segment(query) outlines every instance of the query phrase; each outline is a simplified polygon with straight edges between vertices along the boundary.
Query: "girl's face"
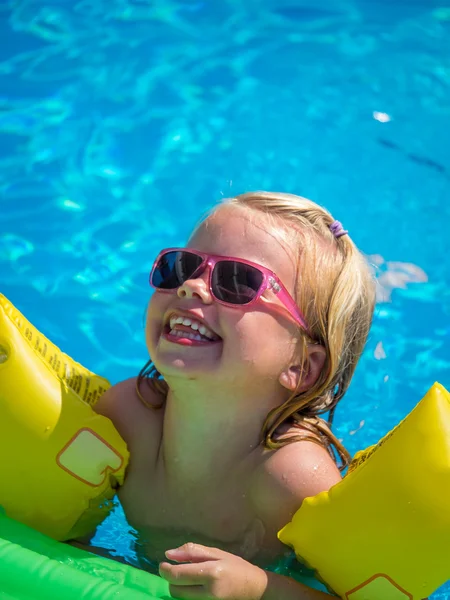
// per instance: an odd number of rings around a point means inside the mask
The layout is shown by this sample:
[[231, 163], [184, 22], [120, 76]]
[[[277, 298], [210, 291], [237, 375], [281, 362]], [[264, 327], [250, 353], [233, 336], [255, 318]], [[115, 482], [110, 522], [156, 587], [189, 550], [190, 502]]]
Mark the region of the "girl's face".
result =
[[[291, 363], [296, 350], [299, 333], [299, 327], [272, 291], [267, 290], [256, 304], [250, 308], [226, 306], [215, 301], [208, 289], [208, 268], [197, 278], [186, 281], [174, 294], [155, 291], [150, 302], [147, 317], [146, 337], [149, 353], [156, 367], [170, 385], [171, 377], [185, 377], [190, 380], [202, 378], [230, 388], [243, 389], [275, 381], [287, 364]], [[216, 210], [195, 232], [187, 247], [206, 253], [242, 258], [261, 265], [275, 272], [284, 284], [290, 294], [294, 296], [295, 264], [293, 256], [283, 247], [276, 229], [263, 214], [224, 204]], [[194, 334], [202, 332], [207, 334], [201, 342], [183, 340], [183, 332]], [[193, 331], [189, 324], [174, 323], [178, 317], [189, 318], [194, 324], [197, 318], [200, 329]], [[202, 323], [207, 330], [201, 328]]]

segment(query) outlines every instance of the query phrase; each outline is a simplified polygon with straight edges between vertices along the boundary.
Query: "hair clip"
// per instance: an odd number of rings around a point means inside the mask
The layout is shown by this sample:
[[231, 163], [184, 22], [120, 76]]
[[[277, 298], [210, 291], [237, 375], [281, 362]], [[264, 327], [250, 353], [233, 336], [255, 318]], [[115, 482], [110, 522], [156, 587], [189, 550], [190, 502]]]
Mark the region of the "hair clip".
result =
[[335, 238], [338, 238], [344, 235], [348, 234], [348, 230], [344, 230], [342, 225], [340, 221], [335, 220], [329, 227]]

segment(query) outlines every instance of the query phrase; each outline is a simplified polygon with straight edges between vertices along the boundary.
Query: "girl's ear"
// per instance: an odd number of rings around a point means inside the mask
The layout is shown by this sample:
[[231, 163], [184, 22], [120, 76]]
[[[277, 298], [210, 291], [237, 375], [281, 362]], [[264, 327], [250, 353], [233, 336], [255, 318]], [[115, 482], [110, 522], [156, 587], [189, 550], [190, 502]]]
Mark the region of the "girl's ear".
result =
[[315, 384], [324, 366], [326, 358], [326, 351], [324, 347], [320, 345], [312, 344], [308, 347], [308, 354], [305, 358], [303, 365], [296, 364], [290, 365], [282, 371], [279, 377], [279, 381], [281, 385], [290, 391], [304, 392]]

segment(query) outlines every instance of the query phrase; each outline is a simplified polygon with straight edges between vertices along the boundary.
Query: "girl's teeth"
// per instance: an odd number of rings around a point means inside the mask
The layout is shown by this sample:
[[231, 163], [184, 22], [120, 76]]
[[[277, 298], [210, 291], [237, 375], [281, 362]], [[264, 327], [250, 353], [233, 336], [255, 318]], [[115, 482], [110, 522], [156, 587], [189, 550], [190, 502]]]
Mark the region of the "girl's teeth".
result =
[[198, 341], [202, 341], [202, 339], [200, 335], [192, 333], [179, 331], [180, 330], [171, 329], [170, 334], [174, 336], [182, 338], [186, 338]]
[[[209, 339], [213, 339], [214, 337], [212, 333], [203, 325], [201, 325], [191, 319], [182, 317], [171, 317], [170, 322], [171, 334], [174, 329], [175, 325], [180, 324], [190, 327], [192, 330], [197, 331], [201, 334]], [[190, 337], [187, 333], [184, 337]]]

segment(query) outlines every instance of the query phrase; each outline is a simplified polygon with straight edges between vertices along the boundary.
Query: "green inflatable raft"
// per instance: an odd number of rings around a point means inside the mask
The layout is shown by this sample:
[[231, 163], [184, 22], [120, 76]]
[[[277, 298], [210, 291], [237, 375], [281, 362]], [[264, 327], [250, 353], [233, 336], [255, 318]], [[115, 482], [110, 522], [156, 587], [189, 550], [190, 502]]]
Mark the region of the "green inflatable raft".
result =
[[63, 543], [57, 542], [9, 518], [2, 512], [0, 518], [0, 600], [168, 600], [173, 597], [169, 594], [167, 583], [159, 577], [109, 559], [103, 558]]
[[[0, 507], [0, 600], [174, 600], [169, 592], [167, 583], [159, 577], [109, 559], [98, 556], [52, 539], [8, 517]], [[287, 573], [308, 586], [325, 591], [324, 587], [313, 577], [311, 572], [306, 571], [300, 574]]]

